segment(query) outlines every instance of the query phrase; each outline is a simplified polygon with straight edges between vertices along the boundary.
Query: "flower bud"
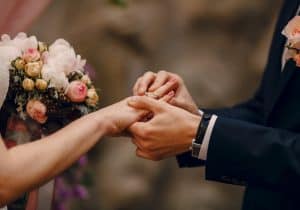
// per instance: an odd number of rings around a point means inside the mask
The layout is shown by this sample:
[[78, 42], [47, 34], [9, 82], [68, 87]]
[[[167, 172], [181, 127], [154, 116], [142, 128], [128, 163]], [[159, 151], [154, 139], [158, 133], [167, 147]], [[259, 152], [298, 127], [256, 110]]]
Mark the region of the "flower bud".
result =
[[18, 58], [19, 59], [16, 59], [14, 63], [15, 67], [19, 70], [23, 70], [25, 66], [26, 62], [22, 59]]
[[38, 42], [38, 49], [40, 53], [42, 53], [48, 50], [48, 47], [46, 43], [42, 42]]
[[34, 78], [38, 77], [40, 75], [42, 67], [42, 63], [40, 62], [30, 62], [32, 63], [27, 63], [25, 66], [25, 71], [28, 76]]
[[81, 81], [87, 85], [90, 85], [91, 84], [91, 80], [89, 76], [87, 75], [83, 75], [81, 79]]
[[32, 91], [33, 90], [35, 85], [33, 80], [28, 78], [25, 78], [22, 83], [23, 88], [27, 91]]
[[88, 90], [87, 95], [87, 99], [86, 101], [87, 105], [95, 107], [98, 103], [99, 101], [99, 97], [95, 89], [93, 88], [92, 88]]
[[37, 79], [35, 83], [36, 88], [39, 90], [46, 90], [48, 86], [48, 84], [45, 80], [41, 79]]

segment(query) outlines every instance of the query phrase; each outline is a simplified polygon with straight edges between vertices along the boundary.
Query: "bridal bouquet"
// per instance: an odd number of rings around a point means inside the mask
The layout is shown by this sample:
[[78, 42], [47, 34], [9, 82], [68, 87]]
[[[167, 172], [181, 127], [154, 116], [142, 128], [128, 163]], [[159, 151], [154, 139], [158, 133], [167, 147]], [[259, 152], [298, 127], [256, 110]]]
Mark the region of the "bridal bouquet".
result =
[[[66, 41], [62, 39], [58, 39], [51, 45], [38, 41], [35, 36], [28, 37], [25, 33], [19, 33], [16, 37], [12, 39], [7, 35], [2, 36], [0, 42], [0, 77], [3, 77], [0, 91], [7, 92], [5, 101], [1, 111], [1, 118], [0, 127], [4, 128], [5, 132], [5, 143], [9, 147], [28, 142], [39, 138], [43, 135], [52, 133], [66, 124], [79, 117], [89, 113], [97, 109], [99, 97], [95, 88], [90, 78], [84, 68], [86, 63], [80, 56], [76, 54], [72, 46]], [[65, 205], [72, 197], [85, 198], [88, 193], [85, 180], [88, 175], [85, 170], [84, 163], [88, 160], [83, 156], [78, 163], [68, 170], [58, 178], [55, 190], [54, 209], [58, 209]], [[27, 200], [27, 196], [26, 195], [11, 205], [14, 207], [23, 206]], [[0, 94], [0, 102], [2, 98], [4, 94]], [[68, 192], [69, 197], [63, 196]], [[4, 86], [8, 89], [2, 90]]]
[[81, 56], [76, 54], [72, 46], [66, 41], [62, 39], [58, 39], [51, 45], [38, 41], [35, 36], [27, 37], [26, 33], [19, 33], [13, 40], [7, 35], [2, 35], [0, 43], [0, 64], [8, 70], [10, 75], [9, 87], [4, 108], [13, 108], [12, 111], [18, 114], [21, 119], [31, 118], [40, 124], [45, 124], [49, 118], [60, 119], [68, 119], [87, 114], [97, 109], [99, 98], [97, 92], [84, 68], [86, 61], [81, 58]]

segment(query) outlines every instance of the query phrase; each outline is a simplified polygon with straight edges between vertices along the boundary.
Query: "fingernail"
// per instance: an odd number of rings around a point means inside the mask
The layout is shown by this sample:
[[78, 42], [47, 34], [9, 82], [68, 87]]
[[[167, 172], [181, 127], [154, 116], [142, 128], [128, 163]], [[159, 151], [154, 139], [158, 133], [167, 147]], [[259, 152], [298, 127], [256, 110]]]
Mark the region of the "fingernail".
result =
[[147, 90], [150, 92], [156, 91], [155, 90], [153, 86], [152, 86]]
[[171, 97], [175, 96], [175, 92], [173, 91], [172, 91], [167, 94]]
[[139, 96], [140, 95], [144, 95], [145, 93], [145, 89], [144, 88], [140, 88], [138, 91]]

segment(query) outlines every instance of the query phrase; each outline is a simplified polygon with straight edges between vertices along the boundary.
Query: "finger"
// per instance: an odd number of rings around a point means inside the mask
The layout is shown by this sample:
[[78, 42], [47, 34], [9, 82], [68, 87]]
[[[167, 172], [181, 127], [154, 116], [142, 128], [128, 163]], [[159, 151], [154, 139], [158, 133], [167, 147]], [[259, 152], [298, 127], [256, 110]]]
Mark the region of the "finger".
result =
[[175, 94], [175, 92], [174, 91], [170, 91], [167, 95], [163, 96], [160, 100], [165, 102], [168, 103], [174, 98]]
[[142, 149], [142, 145], [140, 143], [136, 138], [132, 138], [132, 140], [131, 140], [133, 144], [137, 146], [137, 148]]
[[138, 95], [144, 95], [145, 93], [154, 81], [156, 77], [156, 74], [152, 72], [148, 72], [146, 73], [145, 73], [141, 80], [139, 84], [138, 89], [137, 91]]
[[156, 158], [152, 156], [152, 155], [147, 152], [145, 152], [142, 150], [138, 148], [137, 147], [136, 154], [137, 156], [145, 159], [152, 160], [156, 160]]
[[187, 108], [185, 103], [183, 103], [185, 102], [177, 98], [172, 98], [169, 102], [171, 105], [182, 108]]
[[170, 98], [169, 104], [173, 105], [174, 106], [178, 107], [194, 114], [199, 115], [199, 111], [196, 105], [194, 105], [186, 103], [187, 102], [183, 100], [175, 97], [174, 96], [171, 100]]
[[138, 95], [138, 88], [141, 82], [142, 78], [141, 76], [140, 78], [138, 78], [133, 88], [133, 95]]
[[141, 109], [150, 111], [154, 113], [159, 112], [163, 107], [161, 103], [161, 101], [156, 100], [146, 96], [134, 96], [128, 99], [128, 105], [136, 109]]
[[152, 85], [149, 87], [148, 91], [153, 92], [159, 88], [160, 87], [164, 85], [167, 81], [169, 77], [169, 74], [165, 71], [161, 71], [157, 73], [156, 78]]
[[159, 88], [155, 91], [152, 93], [155, 95], [159, 98], [160, 98], [167, 94], [171, 91], [175, 91], [178, 87], [179, 84], [178, 83], [176, 80], [172, 80], [168, 82], [164, 85]]
[[137, 122], [133, 124], [129, 127], [129, 130], [133, 135], [134, 136], [140, 137], [145, 135], [143, 135], [145, 132], [144, 133], [145, 129], [145, 123], [143, 122]]

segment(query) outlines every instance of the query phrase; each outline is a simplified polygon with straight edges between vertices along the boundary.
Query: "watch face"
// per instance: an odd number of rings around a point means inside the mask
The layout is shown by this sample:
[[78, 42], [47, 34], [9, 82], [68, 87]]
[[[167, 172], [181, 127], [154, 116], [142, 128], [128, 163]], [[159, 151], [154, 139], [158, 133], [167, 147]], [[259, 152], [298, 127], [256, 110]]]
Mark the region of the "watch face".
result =
[[210, 120], [211, 119], [211, 115], [209, 114], [204, 114], [203, 119], [206, 120]]

